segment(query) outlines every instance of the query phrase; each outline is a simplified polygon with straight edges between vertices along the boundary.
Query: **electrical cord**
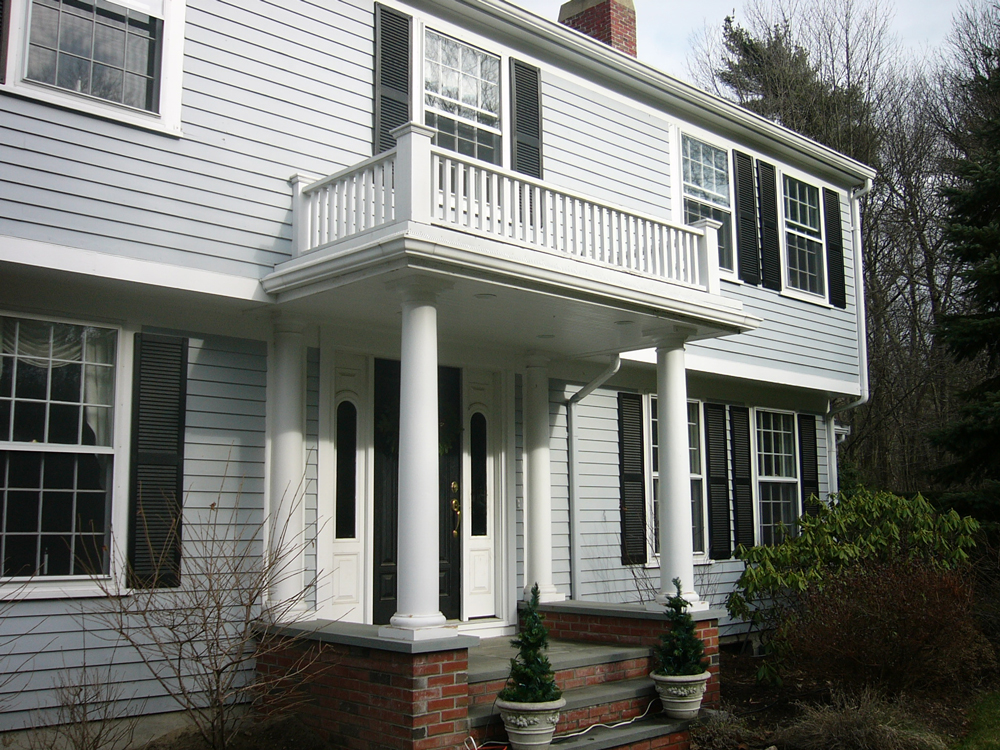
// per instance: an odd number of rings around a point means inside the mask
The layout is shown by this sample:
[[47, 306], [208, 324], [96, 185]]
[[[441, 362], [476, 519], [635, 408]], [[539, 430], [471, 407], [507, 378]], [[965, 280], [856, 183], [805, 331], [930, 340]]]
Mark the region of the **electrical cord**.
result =
[[646, 709], [642, 714], [615, 724], [594, 724], [581, 731], [559, 735], [554, 737], [552, 741], [556, 743], [560, 741], [577, 737], [584, 735], [593, 729], [598, 728], [614, 729], [629, 725], [646, 717], [650, 712], [654, 705], [659, 705], [659, 697], [650, 702]]

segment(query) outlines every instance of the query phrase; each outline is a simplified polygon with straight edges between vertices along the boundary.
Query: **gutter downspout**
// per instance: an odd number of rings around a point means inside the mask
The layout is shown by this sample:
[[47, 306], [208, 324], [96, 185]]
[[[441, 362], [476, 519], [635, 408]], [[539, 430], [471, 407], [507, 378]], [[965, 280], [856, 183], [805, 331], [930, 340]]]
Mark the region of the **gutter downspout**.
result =
[[579, 593], [580, 566], [582, 554], [578, 531], [580, 527], [578, 502], [579, 492], [577, 465], [577, 442], [575, 434], [575, 406], [617, 373], [621, 365], [621, 357], [616, 354], [609, 365], [603, 372], [573, 395], [567, 402], [568, 466], [569, 481], [568, 494], [571, 553], [570, 566], [570, 598], [575, 599]]
[[[828, 402], [828, 410], [825, 416], [827, 439], [828, 467], [838, 469], [836, 438], [834, 426], [834, 417], [838, 414], [864, 405], [869, 401], [870, 395], [867, 348], [867, 332], [862, 239], [860, 216], [860, 199], [867, 195], [873, 188], [872, 178], [866, 178], [864, 185], [854, 188], [851, 195], [851, 207], [852, 237], [855, 255], [855, 279], [857, 330], [860, 364], [860, 398], [835, 408], [832, 407], [832, 400]], [[837, 471], [830, 471], [828, 479], [831, 494], [839, 491]]]

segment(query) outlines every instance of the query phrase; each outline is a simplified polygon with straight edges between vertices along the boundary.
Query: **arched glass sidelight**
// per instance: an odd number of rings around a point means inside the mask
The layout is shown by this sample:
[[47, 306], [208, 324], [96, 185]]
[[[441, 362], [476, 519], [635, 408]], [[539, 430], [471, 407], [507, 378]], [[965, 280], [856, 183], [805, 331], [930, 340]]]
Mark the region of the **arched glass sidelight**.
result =
[[487, 510], [487, 457], [488, 453], [487, 420], [483, 414], [477, 412], [471, 417], [470, 432], [471, 489], [471, 536], [484, 536], [488, 535]]
[[336, 407], [336, 538], [342, 539], [356, 538], [356, 517], [357, 497], [356, 488], [357, 466], [357, 436], [358, 414], [356, 406], [351, 401], [343, 401]]

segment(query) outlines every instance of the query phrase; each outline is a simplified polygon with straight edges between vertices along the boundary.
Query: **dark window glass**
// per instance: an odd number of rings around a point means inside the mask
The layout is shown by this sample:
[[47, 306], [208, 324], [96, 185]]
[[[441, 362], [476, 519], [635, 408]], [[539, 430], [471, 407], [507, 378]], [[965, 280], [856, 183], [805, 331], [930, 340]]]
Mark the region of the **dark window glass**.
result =
[[471, 491], [471, 536], [487, 536], [488, 529], [488, 445], [487, 422], [483, 414], [477, 413], [472, 416], [470, 427]]
[[356, 538], [356, 477], [357, 455], [357, 409], [351, 402], [345, 401], [338, 406], [336, 416], [336, 435], [337, 467], [336, 492], [336, 538]]

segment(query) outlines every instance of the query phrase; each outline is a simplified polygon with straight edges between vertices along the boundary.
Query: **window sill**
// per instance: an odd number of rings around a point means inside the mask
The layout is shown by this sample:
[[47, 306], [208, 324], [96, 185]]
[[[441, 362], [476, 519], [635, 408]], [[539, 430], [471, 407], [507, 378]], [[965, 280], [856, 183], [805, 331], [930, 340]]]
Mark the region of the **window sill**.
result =
[[9, 83], [0, 85], [1, 92], [83, 114], [176, 138], [183, 136], [179, 115], [173, 119], [162, 114], [148, 113], [96, 99], [25, 81], [13, 81]]
[[108, 589], [113, 589], [115, 585], [110, 577], [103, 577], [98, 581], [90, 578], [66, 577], [53, 580], [34, 580], [10, 581], [0, 583], [0, 602], [14, 602], [31, 600], [75, 599], [108, 597]]
[[778, 293], [783, 297], [829, 309], [834, 307], [830, 304], [825, 296], [797, 290], [793, 288], [785, 287]]

